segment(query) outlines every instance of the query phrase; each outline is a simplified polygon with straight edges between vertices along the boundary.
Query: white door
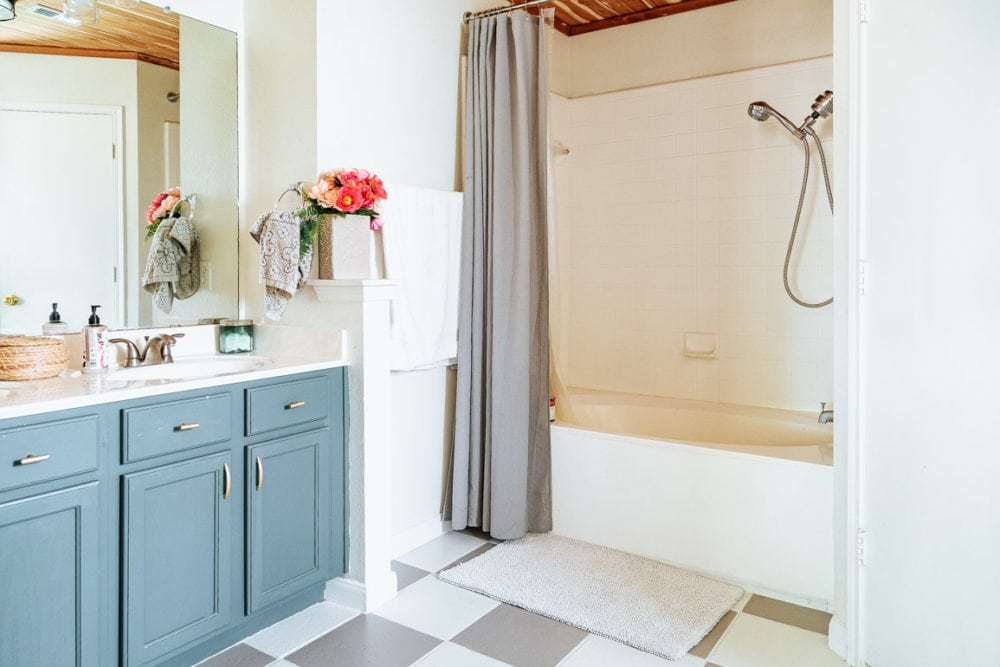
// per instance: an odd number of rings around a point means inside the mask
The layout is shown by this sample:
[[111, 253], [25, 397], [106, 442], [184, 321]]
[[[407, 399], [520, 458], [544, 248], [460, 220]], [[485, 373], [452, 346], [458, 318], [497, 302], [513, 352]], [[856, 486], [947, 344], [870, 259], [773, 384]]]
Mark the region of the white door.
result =
[[44, 109], [9, 108], [0, 103], [0, 296], [15, 295], [21, 300], [17, 306], [0, 305], [0, 333], [39, 334], [55, 302], [64, 320], [74, 329], [84, 326], [91, 304], [101, 304], [102, 322], [113, 327], [121, 324], [121, 293], [117, 283], [121, 252], [119, 175], [113, 150], [118, 130], [114, 110], [64, 106]]

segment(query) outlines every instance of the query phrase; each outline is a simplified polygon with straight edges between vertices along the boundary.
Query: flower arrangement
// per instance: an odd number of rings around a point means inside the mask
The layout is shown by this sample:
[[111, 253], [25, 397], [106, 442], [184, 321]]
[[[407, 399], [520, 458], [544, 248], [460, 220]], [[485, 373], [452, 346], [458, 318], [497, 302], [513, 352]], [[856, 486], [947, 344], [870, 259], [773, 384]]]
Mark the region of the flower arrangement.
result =
[[351, 214], [371, 217], [370, 227], [374, 231], [382, 228], [379, 209], [381, 201], [388, 198], [382, 181], [378, 176], [363, 169], [337, 169], [321, 173], [313, 186], [302, 192], [305, 205], [298, 213], [302, 221], [300, 236], [300, 255], [305, 255], [312, 246], [325, 216], [330, 215], [341, 217]]
[[175, 187], [160, 193], [153, 199], [148, 208], [146, 214], [146, 219], [148, 224], [145, 240], [147, 241], [152, 238], [161, 222], [168, 217], [173, 217], [176, 206], [181, 200], [181, 192], [179, 187]]

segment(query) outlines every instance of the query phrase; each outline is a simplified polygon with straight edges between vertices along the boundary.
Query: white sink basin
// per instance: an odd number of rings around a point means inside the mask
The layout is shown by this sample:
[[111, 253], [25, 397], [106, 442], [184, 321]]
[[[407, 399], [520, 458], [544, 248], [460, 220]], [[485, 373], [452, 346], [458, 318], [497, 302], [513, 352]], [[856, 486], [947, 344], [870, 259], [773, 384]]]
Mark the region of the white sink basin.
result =
[[264, 357], [213, 355], [212, 356], [194, 357], [177, 359], [174, 363], [120, 369], [113, 374], [114, 379], [133, 381], [134, 380], [181, 380], [198, 379], [222, 375], [245, 372], [261, 368], [271, 363], [270, 359]]

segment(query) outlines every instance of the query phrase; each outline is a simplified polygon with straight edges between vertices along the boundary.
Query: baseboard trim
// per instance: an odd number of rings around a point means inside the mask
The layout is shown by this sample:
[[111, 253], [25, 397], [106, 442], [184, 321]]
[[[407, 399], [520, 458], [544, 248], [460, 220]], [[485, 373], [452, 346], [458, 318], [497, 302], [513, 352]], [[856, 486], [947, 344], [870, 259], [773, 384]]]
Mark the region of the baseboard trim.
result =
[[435, 516], [407, 530], [392, 536], [391, 541], [392, 558], [396, 558], [446, 533], [451, 531], [451, 522], [442, 520], [440, 516]]
[[389, 571], [385, 576], [379, 577], [377, 582], [368, 581], [363, 583], [354, 579], [349, 579], [346, 575], [327, 582], [324, 593], [324, 599], [342, 606], [364, 613], [372, 611], [395, 597], [398, 590], [397, 578], [395, 572]]
[[847, 660], [846, 625], [842, 619], [835, 615], [831, 619], [829, 624], [828, 641], [829, 648], [842, 659]]

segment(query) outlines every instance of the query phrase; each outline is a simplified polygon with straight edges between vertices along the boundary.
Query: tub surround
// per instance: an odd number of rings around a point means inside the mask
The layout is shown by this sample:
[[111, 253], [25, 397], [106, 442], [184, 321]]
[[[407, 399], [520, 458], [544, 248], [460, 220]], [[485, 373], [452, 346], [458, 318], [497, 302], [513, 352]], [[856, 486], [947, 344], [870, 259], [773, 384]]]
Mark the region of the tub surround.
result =
[[[252, 355], [263, 362], [260, 366], [251, 370], [192, 379], [130, 379], [128, 370], [118, 366], [103, 375], [82, 375], [74, 369], [79, 367], [80, 336], [76, 334], [66, 336], [71, 352], [71, 368], [59, 377], [45, 380], [0, 383], [0, 419], [24, 416], [236, 383], [260, 380], [298, 373], [328, 369], [348, 365], [342, 354], [343, 331], [312, 328], [296, 328], [271, 325], [256, 326], [257, 351]], [[185, 337], [173, 348], [175, 361], [180, 362], [189, 357], [205, 358], [216, 353], [216, 326], [197, 326], [169, 328], [171, 334], [184, 333]], [[143, 336], [161, 333], [162, 329], [118, 331], [108, 337], [123, 337], [141, 341]], [[235, 355], [217, 355], [221, 359], [230, 359]]]

